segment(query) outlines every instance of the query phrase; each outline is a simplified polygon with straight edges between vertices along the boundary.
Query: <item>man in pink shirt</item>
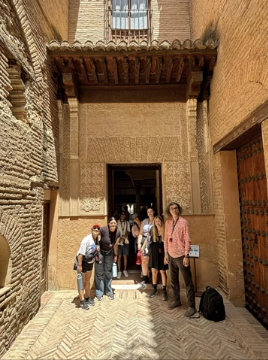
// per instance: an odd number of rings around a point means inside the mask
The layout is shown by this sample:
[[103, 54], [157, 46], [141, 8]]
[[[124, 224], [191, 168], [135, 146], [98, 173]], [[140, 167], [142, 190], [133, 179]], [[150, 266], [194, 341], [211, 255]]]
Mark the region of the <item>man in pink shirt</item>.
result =
[[170, 218], [166, 221], [165, 228], [165, 238], [164, 242], [165, 256], [165, 263], [169, 264], [171, 279], [171, 285], [174, 295], [174, 301], [170, 304], [169, 309], [173, 309], [182, 305], [181, 303], [180, 296], [179, 271], [181, 271], [186, 288], [189, 307], [184, 316], [191, 317], [197, 312], [195, 305], [195, 292], [191, 274], [189, 254], [190, 250], [190, 239], [188, 227], [188, 222], [180, 216], [182, 209], [180, 205], [174, 201], [168, 204], [166, 211], [166, 215]]

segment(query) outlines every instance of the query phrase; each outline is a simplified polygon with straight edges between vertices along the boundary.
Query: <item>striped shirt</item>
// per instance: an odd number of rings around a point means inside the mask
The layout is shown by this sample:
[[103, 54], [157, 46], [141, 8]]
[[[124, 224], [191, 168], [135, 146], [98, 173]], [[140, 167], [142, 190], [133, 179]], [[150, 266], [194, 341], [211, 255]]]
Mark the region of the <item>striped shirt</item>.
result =
[[[165, 233], [164, 246], [165, 252], [169, 254], [173, 258], [177, 258], [189, 254], [190, 250], [190, 244], [191, 244], [187, 220], [186, 220], [181, 217], [180, 216], [173, 230], [173, 220], [167, 220], [165, 224]], [[168, 240], [172, 237], [172, 241]]]

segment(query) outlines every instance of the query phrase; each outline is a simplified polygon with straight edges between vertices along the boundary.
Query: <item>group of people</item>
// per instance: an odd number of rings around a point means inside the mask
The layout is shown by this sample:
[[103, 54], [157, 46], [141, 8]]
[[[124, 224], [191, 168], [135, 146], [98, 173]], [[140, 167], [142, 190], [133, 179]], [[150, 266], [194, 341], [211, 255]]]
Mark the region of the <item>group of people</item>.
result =
[[[191, 274], [189, 253], [190, 251], [190, 239], [187, 221], [181, 217], [182, 208], [177, 202], [172, 202], [167, 205], [166, 214], [167, 218], [166, 223], [161, 216], [155, 216], [153, 208], [147, 208], [147, 217], [141, 222], [137, 213], [132, 216], [134, 223], [131, 229], [132, 234], [135, 239], [135, 251], [141, 251], [141, 260], [143, 280], [143, 284], [149, 283], [149, 267], [152, 272], [152, 283], [153, 289], [149, 296], [153, 297], [158, 294], [157, 285], [158, 273], [160, 270], [163, 288], [163, 300], [168, 301], [167, 284], [167, 274], [166, 270], [169, 269], [174, 298], [170, 304], [168, 309], [173, 309], [182, 305], [180, 298], [179, 270], [181, 272], [186, 288], [188, 303], [189, 307], [184, 316], [191, 317], [197, 312], [195, 305], [195, 292]], [[125, 210], [121, 212], [119, 221], [113, 217], [109, 219], [107, 226], [103, 227], [95, 224], [92, 228], [92, 233], [83, 239], [79, 250], [77, 254], [77, 272], [82, 273], [84, 287], [84, 291], [79, 291], [80, 301], [80, 306], [84, 309], [88, 309], [90, 305], [94, 305], [94, 301], [90, 296], [90, 281], [93, 264], [95, 261], [95, 274], [94, 278], [96, 293], [96, 300], [101, 301], [104, 294], [106, 294], [110, 300], [114, 299], [112, 284], [112, 271], [113, 263], [117, 263], [118, 267], [118, 278], [122, 277], [122, 271], [125, 277], [129, 276], [127, 270], [127, 258], [129, 254], [129, 243], [128, 236], [130, 233], [130, 226], [126, 218]], [[93, 259], [89, 256], [95, 249]], [[122, 257], [123, 255], [123, 272], [121, 266]]]

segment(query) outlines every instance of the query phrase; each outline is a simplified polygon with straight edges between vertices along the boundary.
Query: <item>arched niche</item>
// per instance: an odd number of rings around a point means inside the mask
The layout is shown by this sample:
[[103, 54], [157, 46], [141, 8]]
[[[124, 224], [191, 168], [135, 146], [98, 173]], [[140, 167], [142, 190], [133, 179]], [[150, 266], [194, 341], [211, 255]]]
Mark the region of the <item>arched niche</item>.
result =
[[10, 253], [10, 248], [8, 243], [4, 236], [0, 235], [0, 288], [2, 288], [10, 284], [11, 281], [12, 263], [10, 256], [11, 252]]

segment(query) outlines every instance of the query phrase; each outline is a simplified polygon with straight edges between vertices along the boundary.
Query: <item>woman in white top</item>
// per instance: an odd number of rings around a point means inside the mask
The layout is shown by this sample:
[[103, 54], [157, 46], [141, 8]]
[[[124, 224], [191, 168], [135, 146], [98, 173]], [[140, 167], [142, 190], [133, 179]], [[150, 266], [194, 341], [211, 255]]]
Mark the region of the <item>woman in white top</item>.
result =
[[154, 211], [150, 206], [147, 210], [147, 212], [148, 218], [144, 219], [141, 224], [140, 233], [139, 237], [138, 238], [138, 250], [141, 250], [142, 254], [142, 271], [144, 278], [144, 282], [147, 283], [149, 282], [148, 276], [149, 268], [149, 255], [148, 250], [146, 246], [150, 239], [150, 231], [154, 224]]

